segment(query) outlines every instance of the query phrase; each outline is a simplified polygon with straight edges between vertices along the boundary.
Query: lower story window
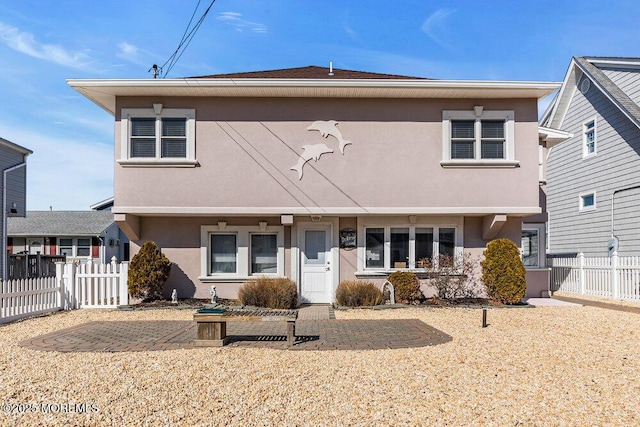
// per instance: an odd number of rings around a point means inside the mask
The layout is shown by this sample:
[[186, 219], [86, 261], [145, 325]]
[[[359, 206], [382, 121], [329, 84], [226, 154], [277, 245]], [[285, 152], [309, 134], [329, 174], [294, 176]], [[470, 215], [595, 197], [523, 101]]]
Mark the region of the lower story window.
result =
[[384, 268], [384, 228], [366, 228], [366, 237], [365, 262], [366, 268]]
[[278, 254], [277, 238], [277, 234], [251, 234], [251, 274], [277, 273], [277, 252]]
[[440, 227], [409, 226], [405, 227], [365, 227], [364, 269], [431, 269], [443, 256], [454, 257], [456, 250], [456, 227]]
[[68, 257], [90, 257], [92, 254], [92, 243], [91, 238], [60, 238], [58, 246], [58, 255], [64, 255]]
[[60, 255], [64, 255], [68, 257], [70, 257], [74, 256], [73, 251], [73, 239], [67, 238], [61, 238], [59, 241], [59, 253]]
[[211, 273], [237, 273], [237, 236], [234, 234], [211, 234]]
[[201, 280], [240, 280], [259, 275], [284, 276], [284, 226], [228, 226], [222, 222], [217, 226], [201, 226]]

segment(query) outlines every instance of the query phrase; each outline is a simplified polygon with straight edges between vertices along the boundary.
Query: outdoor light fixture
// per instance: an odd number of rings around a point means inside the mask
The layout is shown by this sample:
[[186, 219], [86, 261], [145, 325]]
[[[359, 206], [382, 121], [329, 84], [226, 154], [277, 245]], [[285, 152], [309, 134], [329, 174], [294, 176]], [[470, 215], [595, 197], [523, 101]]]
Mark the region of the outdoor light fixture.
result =
[[7, 212], [11, 214], [16, 214], [18, 213], [17, 209], [17, 205], [15, 201], [14, 203], [13, 201], [11, 209]]
[[312, 222], [320, 222], [320, 221], [322, 217], [323, 216], [317, 215], [312, 215], [311, 218]]

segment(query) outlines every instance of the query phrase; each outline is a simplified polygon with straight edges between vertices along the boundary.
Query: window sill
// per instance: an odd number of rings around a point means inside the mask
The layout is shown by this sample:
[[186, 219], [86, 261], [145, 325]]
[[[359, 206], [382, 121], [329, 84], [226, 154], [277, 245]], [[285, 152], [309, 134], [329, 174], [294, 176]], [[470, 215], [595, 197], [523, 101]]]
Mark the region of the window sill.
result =
[[121, 159], [117, 160], [117, 163], [124, 167], [182, 167], [186, 168], [199, 166], [198, 160], [186, 159], [150, 159], [148, 158], [144, 159]]
[[267, 275], [243, 276], [234, 275], [230, 275], [226, 276], [225, 275], [215, 276], [199, 276], [197, 279], [204, 283], [210, 283], [227, 282], [240, 283], [245, 282], [249, 280], [254, 280], [260, 278], [280, 278], [284, 276], [275, 274], [271, 274]]
[[512, 168], [519, 167], [520, 163], [518, 160], [490, 159], [479, 160], [473, 159], [454, 159], [450, 160], [444, 160], [439, 163], [444, 168]]

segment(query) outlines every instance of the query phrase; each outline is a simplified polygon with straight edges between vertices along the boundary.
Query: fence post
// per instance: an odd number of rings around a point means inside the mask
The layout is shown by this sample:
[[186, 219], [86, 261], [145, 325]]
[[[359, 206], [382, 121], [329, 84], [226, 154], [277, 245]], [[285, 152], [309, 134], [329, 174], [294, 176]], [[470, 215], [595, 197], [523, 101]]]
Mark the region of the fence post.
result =
[[618, 275], [619, 257], [617, 251], [614, 251], [611, 258], [611, 275], [612, 297], [615, 299], [619, 299], [620, 293], [620, 281]]
[[585, 258], [584, 253], [580, 252], [578, 255], [579, 278], [580, 295], [585, 295], [586, 291], [586, 286], [585, 273], [584, 266], [585, 262]]
[[78, 290], [76, 286], [76, 266], [74, 262], [69, 262], [65, 264], [65, 283], [67, 288], [68, 304], [68, 310], [80, 308], [79, 300], [80, 296]]
[[64, 280], [64, 262], [55, 262], [56, 270], [56, 285], [60, 288], [59, 292], [57, 296], [57, 304], [60, 309], [67, 310], [67, 300], [65, 296], [66, 287]]
[[129, 263], [125, 261], [120, 263], [120, 276], [118, 281], [119, 295], [119, 305], [128, 305], [128, 273]]

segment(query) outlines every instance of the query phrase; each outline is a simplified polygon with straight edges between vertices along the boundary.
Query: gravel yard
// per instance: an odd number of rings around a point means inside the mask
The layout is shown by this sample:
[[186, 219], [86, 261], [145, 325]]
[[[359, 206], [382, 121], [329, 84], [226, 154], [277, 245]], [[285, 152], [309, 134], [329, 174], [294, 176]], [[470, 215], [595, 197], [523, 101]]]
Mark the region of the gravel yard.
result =
[[16, 345], [20, 340], [87, 322], [99, 320], [192, 320], [192, 311], [158, 310], [128, 312], [77, 310], [0, 326], [0, 425], [327, 425], [395, 425], [539, 425], [640, 425], [640, 315], [590, 307], [541, 307], [533, 309], [491, 309], [488, 316], [489, 328], [482, 329], [480, 309], [443, 308], [412, 308], [380, 311], [356, 310], [335, 312], [338, 319], [416, 318], [454, 337], [452, 342], [434, 346], [408, 349], [357, 351], [292, 351], [257, 348], [202, 348], [166, 351], [109, 353], [64, 353], [27, 350]]

